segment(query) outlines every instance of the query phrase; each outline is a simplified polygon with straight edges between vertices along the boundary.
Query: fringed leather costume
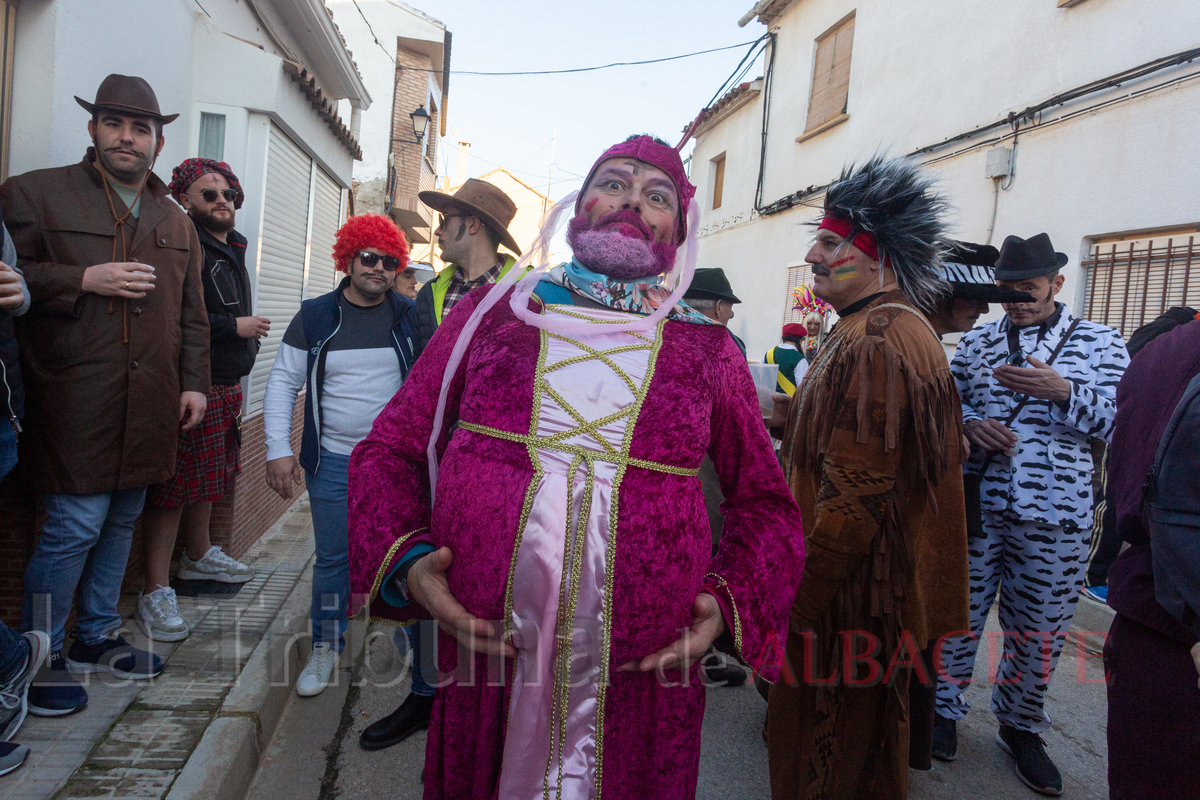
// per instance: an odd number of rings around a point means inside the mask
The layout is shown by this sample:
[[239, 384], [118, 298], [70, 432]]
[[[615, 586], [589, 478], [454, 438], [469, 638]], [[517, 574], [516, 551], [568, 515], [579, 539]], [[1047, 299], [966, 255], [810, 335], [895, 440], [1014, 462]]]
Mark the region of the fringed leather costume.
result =
[[[842, 798], [903, 798], [908, 786], [908, 680], [932, 678], [910, 668], [920, 650], [943, 635], [964, 629], [968, 623], [967, 548], [961, 470], [961, 409], [944, 351], [924, 316], [901, 290], [874, 296], [863, 308], [840, 319], [798, 390], [783, 440], [784, 467], [805, 521], [806, 570], [792, 608], [784, 678], [771, 689], [769, 724], [772, 794], [775, 800]], [[853, 661], [849, 655], [871, 656]]]

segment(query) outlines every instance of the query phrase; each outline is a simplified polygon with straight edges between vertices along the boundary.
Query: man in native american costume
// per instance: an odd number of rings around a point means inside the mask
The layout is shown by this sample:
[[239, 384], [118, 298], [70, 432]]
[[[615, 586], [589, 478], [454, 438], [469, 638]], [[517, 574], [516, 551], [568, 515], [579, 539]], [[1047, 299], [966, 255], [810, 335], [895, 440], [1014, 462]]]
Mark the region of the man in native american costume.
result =
[[[592, 169], [577, 200], [567, 236], [575, 257], [567, 264], [524, 272], [524, 262], [496, 285], [475, 289], [447, 315], [400, 390], [351, 458], [349, 498], [352, 587], [373, 617], [408, 622], [432, 616], [439, 624], [438, 663], [442, 676], [430, 723], [424, 777], [425, 800], [692, 798], [696, 791], [704, 694], [695, 663], [722, 631], [729, 630], [742, 663], [754, 662], [781, 640], [804, 561], [800, 517], [772, 450], [746, 363], [726, 330], [681, 302], [694, 269], [697, 214], [678, 151], [646, 135], [610, 147]], [[724, 497], [724, 535], [715, 558], [697, 472], [704, 455], [712, 457]], [[542, 251], [556, 225], [553, 216], [529, 253]], [[675, 272], [676, 248], [686, 240], [687, 257]]]
[[772, 794], [775, 800], [905, 798], [909, 751], [909, 680], [932, 681], [918, 653], [945, 633], [962, 630], [968, 622], [967, 548], [961, 474], [961, 411], [945, 353], [925, 316], [941, 292], [945, 205], [932, 191], [930, 180], [908, 161], [875, 158], [860, 168], [849, 168], [827, 189], [824, 210], [808, 260], [813, 266], [815, 294], [830, 303], [840, 316], [793, 398], [783, 440], [782, 461], [805, 520], [806, 570], [792, 608], [783, 677], [770, 690], [768, 734]]

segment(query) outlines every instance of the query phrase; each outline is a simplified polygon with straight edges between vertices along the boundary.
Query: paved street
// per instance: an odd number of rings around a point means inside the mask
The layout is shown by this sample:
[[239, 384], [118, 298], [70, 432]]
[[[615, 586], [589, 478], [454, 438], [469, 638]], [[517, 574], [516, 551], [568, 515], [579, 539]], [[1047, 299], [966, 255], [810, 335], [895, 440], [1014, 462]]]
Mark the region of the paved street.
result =
[[[393, 710], [408, 691], [390, 628], [372, 628], [368, 635], [369, 645], [353, 673], [345, 663], [339, 673], [339, 684], [315, 699], [304, 699], [293, 696], [249, 795], [257, 800], [324, 800], [386, 796], [398, 800], [419, 800], [425, 736], [421, 733], [400, 746], [370, 754], [358, 748], [357, 737], [368, 724]], [[1048, 708], [1055, 724], [1046, 737], [1048, 749], [1063, 771], [1067, 797], [1083, 800], [1106, 799], [1105, 697], [1100, 662], [1093, 656], [1078, 661], [1073, 644], [1064, 652], [1049, 692]], [[702, 800], [769, 800], [765, 747], [760, 734], [766, 705], [751, 687], [710, 690], [704, 728], [698, 798]], [[974, 684], [968, 695], [975, 710], [959, 728], [959, 759], [953, 764], [938, 763], [928, 773], [910, 772], [912, 800], [1022, 800], [1038, 797], [1022, 785], [1013, 772], [1011, 761], [995, 744], [996, 723], [988, 710], [989, 687], [982, 681], [989, 666], [985, 650], [981, 647]]]

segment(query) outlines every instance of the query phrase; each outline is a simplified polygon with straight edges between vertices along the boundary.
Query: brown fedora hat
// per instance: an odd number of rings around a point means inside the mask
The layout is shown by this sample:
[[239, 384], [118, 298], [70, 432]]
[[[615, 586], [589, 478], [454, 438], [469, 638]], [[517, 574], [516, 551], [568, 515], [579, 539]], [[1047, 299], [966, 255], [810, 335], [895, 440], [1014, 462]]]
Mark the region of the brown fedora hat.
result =
[[154, 91], [142, 77], [109, 74], [102, 82], [97, 90], [95, 102], [90, 103], [77, 96], [74, 98], [80, 106], [93, 115], [99, 107], [135, 115], [148, 116], [166, 124], [175, 120], [180, 114], [162, 114]]
[[434, 191], [421, 191], [418, 196], [423, 203], [440, 214], [464, 214], [478, 217], [501, 236], [501, 242], [515, 254], [520, 255], [522, 251], [508, 230], [517, 210], [516, 205], [508, 195], [495, 185], [482, 180], [470, 178], [453, 195]]

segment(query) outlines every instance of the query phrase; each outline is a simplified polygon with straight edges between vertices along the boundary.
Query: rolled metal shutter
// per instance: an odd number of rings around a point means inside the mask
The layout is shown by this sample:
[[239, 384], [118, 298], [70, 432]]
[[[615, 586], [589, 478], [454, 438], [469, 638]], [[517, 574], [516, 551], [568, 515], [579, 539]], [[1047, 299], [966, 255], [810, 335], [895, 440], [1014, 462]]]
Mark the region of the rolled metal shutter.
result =
[[342, 189], [323, 169], [317, 166], [315, 172], [311, 246], [307, 298], [313, 298], [332, 291], [341, 277], [341, 273], [335, 273], [332, 253], [336, 232], [342, 222]]
[[285, 330], [299, 309], [302, 298], [308, 225], [312, 160], [284, 131], [272, 123], [270, 135], [256, 303], [256, 313], [271, 320], [271, 333], [262, 340], [261, 348], [250, 377], [249, 412], [260, 411], [267, 380]]

